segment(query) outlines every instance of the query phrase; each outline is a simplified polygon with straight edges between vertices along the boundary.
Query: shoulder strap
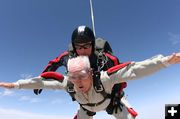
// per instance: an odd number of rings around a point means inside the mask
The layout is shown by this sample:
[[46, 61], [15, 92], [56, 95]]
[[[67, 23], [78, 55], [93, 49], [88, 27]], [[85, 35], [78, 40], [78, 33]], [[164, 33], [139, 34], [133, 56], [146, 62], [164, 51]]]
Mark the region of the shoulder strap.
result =
[[71, 97], [73, 102], [74, 101], [76, 100], [74, 96], [76, 92], [75, 93], [74, 86], [69, 80], [67, 83], [67, 91]]
[[110, 94], [106, 93], [103, 85], [100, 79], [100, 72], [95, 72], [94, 70], [93, 75], [93, 86], [96, 92], [101, 94], [105, 99], [108, 98], [110, 98]]

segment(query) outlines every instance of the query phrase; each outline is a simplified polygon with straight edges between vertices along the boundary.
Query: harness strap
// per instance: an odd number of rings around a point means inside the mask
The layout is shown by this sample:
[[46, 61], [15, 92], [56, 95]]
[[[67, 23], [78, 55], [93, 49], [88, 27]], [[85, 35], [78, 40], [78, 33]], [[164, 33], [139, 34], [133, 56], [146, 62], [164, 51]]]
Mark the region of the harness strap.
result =
[[117, 112], [117, 111], [119, 108], [121, 112], [122, 110], [123, 104], [122, 104], [120, 100], [121, 100], [121, 99], [124, 95], [123, 87], [124, 89], [125, 87], [125, 83], [121, 83], [119, 84], [115, 84], [111, 93], [111, 100], [109, 104], [106, 109], [106, 112], [109, 114], [113, 114], [114, 110], [116, 114]]
[[96, 92], [98, 93], [102, 93], [104, 97], [105, 96], [106, 98], [106, 95], [104, 95], [105, 93], [103, 92], [105, 92], [104, 88], [100, 79], [100, 75], [102, 75], [100, 73], [101, 69], [103, 66], [102, 67], [103, 63], [102, 65], [103, 57], [103, 53], [101, 52], [95, 52], [95, 53], [97, 56], [97, 64], [96, 65], [98, 66], [93, 69], [93, 86]]
[[123, 91], [123, 89], [127, 87], [127, 83], [125, 82], [123, 82], [117, 85], [121, 85], [119, 90], [119, 94], [120, 96]]
[[[100, 79], [100, 72], [94, 72], [93, 79], [93, 86], [96, 92], [101, 94], [104, 98], [104, 100], [108, 98], [111, 98], [111, 94], [106, 93], [103, 85]], [[97, 105], [97, 104], [96, 103], [96, 105]]]
[[75, 101], [76, 100], [74, 96], [76, 92], [75, 93], [74, 86], [70, 81], [68, 81], [67, 86], [67, 92], [68, 92], [72, 99], [72, 101]]
[[[98, 71], [93, 71], [93, 86], [96, 92], [99, 93], [104, 92], [104, 88], [100, 80], [100, 72]], [[103, 96], [104, 96], [104, 95], [103, 94]]]
[[101, 101], [97, 103], [92, 103], [82, 104], [79, 105], [83, 106], [88, 106], [92, 107], [97, 106], [101, 104], [108, 98], [110, 98], [110, 94], [109, 93], [108, 97], [105, 98]]
[[97, 113], [95, 112], [93, 112], [86, 109], [80, 105], [83, 110], [86, 111], [87, 115], [89, 116], [93, 116]]

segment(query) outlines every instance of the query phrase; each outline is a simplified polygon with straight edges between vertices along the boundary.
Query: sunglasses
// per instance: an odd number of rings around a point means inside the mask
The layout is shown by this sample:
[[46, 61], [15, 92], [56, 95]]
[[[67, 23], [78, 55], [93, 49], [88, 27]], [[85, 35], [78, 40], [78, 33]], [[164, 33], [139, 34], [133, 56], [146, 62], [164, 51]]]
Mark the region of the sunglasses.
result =
[[75, 48], [76, 50], [87, 49], [91, 47], [92, 45], [92, 43], [90, 42], [88, 43], [86, 43], [81, 45], [79, 44], [75, 44]]
[[78, 79], [84, 80], [88, 79], [90, 75], [88, 74], [90, 74], [90, 70], [83, 70], [79, 72], [69, 73], [68, 74], [69, 80], [80, 80]]

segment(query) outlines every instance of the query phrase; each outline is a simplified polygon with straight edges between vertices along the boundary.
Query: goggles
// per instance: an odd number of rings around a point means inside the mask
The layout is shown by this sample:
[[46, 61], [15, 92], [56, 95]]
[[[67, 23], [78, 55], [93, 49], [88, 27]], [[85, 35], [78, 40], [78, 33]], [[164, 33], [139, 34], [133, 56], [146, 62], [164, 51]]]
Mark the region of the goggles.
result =
[[90, 70], [82, 70], [80, 71], [79, 71], [71, 73], [70, 72], [67, 74], [70, 80], [79, 80], [79, 79], [83, 80], [88, 79], [90, 75], [89, 76]]
[[92, 45], [92, 43], [90, 42], [83, 44], [76, 44], [74, 45], [76, 50], [87, 49], [91, 47]]

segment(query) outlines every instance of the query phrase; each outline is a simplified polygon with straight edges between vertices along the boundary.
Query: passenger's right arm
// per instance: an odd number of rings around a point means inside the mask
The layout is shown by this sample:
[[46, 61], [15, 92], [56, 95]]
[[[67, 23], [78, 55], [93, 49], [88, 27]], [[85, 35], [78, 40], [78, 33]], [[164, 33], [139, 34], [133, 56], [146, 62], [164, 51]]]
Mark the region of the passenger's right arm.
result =
[[45, 79], [40, 76], [38, 77], [36, 77], [28, 79], [23, 80], [19, 80], [16, 82], [12, 83], [2, 82], [0, 83], [0, 87], [9, 88], [25, 89], [65, 89], [67, 83], [66, 76], [62, 82], [52, 79], [48, 79], [48, 80]]

